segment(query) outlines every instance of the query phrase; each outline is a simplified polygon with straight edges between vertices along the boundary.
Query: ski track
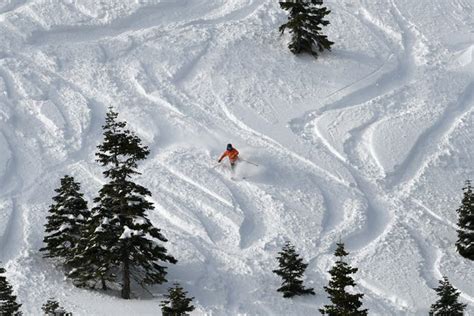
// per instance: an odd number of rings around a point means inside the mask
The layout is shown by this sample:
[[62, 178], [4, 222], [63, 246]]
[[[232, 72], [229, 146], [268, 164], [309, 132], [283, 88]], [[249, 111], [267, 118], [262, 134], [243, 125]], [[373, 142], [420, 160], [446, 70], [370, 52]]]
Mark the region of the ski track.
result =
[[2, 192], [2, 196], [8, 197], [8, 195], [16, 190], [15, 187], [19, 186], [15, 182], [15, 175], [14, 173], [15, 167], [14, 150], [11, 144], [8, 140], [6, 133], [0, 129], [0, 135], [2, 136], [5, 141], [8, 148], [7, 149], [10, 154], [10, 157], [6, 164], [5, 169], [5, 171], [1, 176], [0, 180], [7, 185], [4, 186], [10, 190], [5, 190], [5, 192]]
[[21, 222], [19, 224], [19, 217], [18, 212], [17, 203], [16, 199], [12, 199], [11, 212], [6, 225], [6, 228], [2, 237], [2, 242], [0, 256], [2, 262], [7, 262], [15, 257], [15, 254], [17, 251], [16, 247], [21, 238], [18, 236], [18, 232], [22, 232]]
[[[323, 116], [325, 112], [346, 109], [354, 107], [379, 97], [382, 97], [388, 93], [398, 89], [408, 82], [412, 80], [414, 67], [412, 47], [414, 46], [415, 37], [408, 29], [404, 28], [400, 22], [397, 22], [402, 31], [401, 36], [401, 43], [403, 47], [402, 55], [397, 55], [397, 66], [392, 70], [383, 74], [374, 82], [363, 88], [357, 90], [345, 96], [341, 99], [333, 103], [331, 103], [318, 109], [314, 115]], [[374, 23], [375, 18], [370, 18], [364, 17], [363, 20], [376, 35], [383, 31], [387, 34], [386, 30], [378, 26], [382, 22]], [[360, 134], [371, 125], [376, 123], [376, 120], [359, 129]], [[377, 160], [373, 156], [372, 160]], [[318, 128], [316, 123], [315, 128]]]
[[[413, 47], [415, 46], [415, 38], [421, 37], [413, 31], [414, 25], [406, 21], [393, 1], [392, 3], [392, 12], [398, 25], [402, 31], [401, 35], [404, 55], [397, 57], [399, 65], [391, 71], [385, 73], [375, 80], [375, 82], [346, 95], [339, 100], [321, 107], [313, 112], [306, 113], [304, 117], [293, 120], [303, 125], [311, 125], [315, 135], [334, 157], [347, 165], [356, 181], [356, 185], [368, 199], [368, 205], [366, 215], [367, 221], [365, 229], [360, 233], [360, 237], [354, 237], [352, 233], [348, 239], [349, 249], [359, 251], [368, 247], [388, 229], [393, 220], [384, 215], [386, 208], [374, 206], [371, 197], [382, 196], [380, 192], [366, 194], [360, 181], [365, 176], [356, 176], [359, 172], [351, 166], [345, 157], [356, 157], [355, 150], [365, 137], [365, 133], [370, 132], [370, 128], [377, 125], [381, 115], [377, 114], [368, 122], [350, 131], [351, 137], [344, 144], [344, 155], [340, 154], [322, 134], [318, 129], [317, 121], [323, 118], [325, 113], [329, 111], [348, 109], [378, 97], [382, 97], [387, 93], [402, 87], [414, 79], [415, 67]], [[414, 145], [408, 157], [393, 175], [388, 175], [388, 179], [392, 184], [392, 188], [396, 185], [403, 187], [409, 180], [413, 181], [416, 174], [428, 160], [427, 156], [433, 155], [428, 149], [446, 137], [454, 128], [462, 117], [470, 110], [474, 87], [471, 82], [461, 95], [456, 105], [447, 107], [441, 119], [419, 137]], [[421, 241], [421, 237], [412, 231], [411, 233], [425, 262], [421, 272], [422, 276], [430, 286], [434, 286], [438, 277], [436, 269], [437, 257], [439, 250], [435, 250], [436, 255]], [[366, 76], [328, 95], [326, 99], [350, 88], [372, 79], [374, 74], [378, 74], [386, 63], [384, 63]], [[384, 174], [383, 166], [378, 162], [376, 154], [369, 142], [368, 149], [378, 169]], [[385, 30], [378, 27], [372, 20], [365, 17], [365, 25], [372, 25], [373, 33], [385, 32]], [[431, 216], [445, 223], [441, 218], [421, 205]], [[374, 291], [378, 296], [385, 297], [380, 291]], [[368, 162], [361, 160], [360, 165]], [[455, 228], [454, 224], [448, 223], [451, 227]], [[410, 28], [406, 28], [406, 24], [410, 24]], [[385, 219], [380, 221], [380, 215]], [[397, 306], [401, 303], [396, 301]], [[379, 229], [382, 223], [383, 228]], [[401, 305], [408, 306], [406, 303]], [[439, 152], [434, 150], [435, 154]], [[392, 54], [387, 59], [391, 58]]]
[[252, 197], [250, 197], [246, 194], [236, 185], [229, 183], [234, 180], [228, 180], [226, 185], [232, 193], [233, 203], [237, 209], [241, 210], [244, 216], [244, 217], [239, 229], [240, 241], [239, 245], [242, 250], [249, 247], [255, 242], [259, 239], [263, 237], [265, 232], [265, 226], [263, 221], [258, 215], [256, 211], [252, 211], [254, 207], [251, 202]]
[[233, 113], [231, 113], [224, 103], [216, 93], [213, 93], [221, 106], [222, 111], [229, 120], [231, 122], [240, 130], [251, 136], [246, 137], [254, 136], [258, 140], [262, 141], [267, 147], [271, 147], [277, 151], [289, 156], [309, 166], [313, 169], [320, 174], [322, 173], [327, 180], [333, 181], [346, 187], [346, 188], [350, 188], [350, 184], [317, 165], [311, 161], [288, 149], [273, 139], [253, 129], [248, 126], [243, 122], [236, 117]]
[[[5, 190], [1, 192], [4, 197], [11, 196], [11, 211], [5, 231], [1, 239], [0, 248], [1, 249], [0, 256], [4, 262], [8, 262], [17, 256], [22, 246], [24, 246], [23, 241], [24, 227], [21, 214], [22, 210], [19, 204], [18, 198], [23, 192], [23, 177], [15, 172], [22, 168], [19, 166], [20, 154], [17, 147], [12, 144], [13, 135], [13, 131], [6, 130], [2, 127], [0, 132], [6, 142], [10, 154], [10, 158], [7, 163], [6, 167], [6, 171], [3, 175], [2, 183]], [[16, 97], [16, 93], [11, 75], [6, 73], [2, 68], [0, 74], [5, 81], [7, 96], [10, 99]]]
[[335, 200], [338, 198], [334, 197], [334, 198], [330, 196], [329, 192], [322, 187], [319, 187], [320, 191], [323, 197], [323, 203], [324, 209], [332, 211], [325, 211], [322, 223], [322, 230], [321, 235], [324, 236], [328, 234], [328, 232], [337, 231], [335, 227], [343, 221], [343, 216], [342, 212], [338, 211], [335, 205]]
[[245, 6], [244, 7], [230, 12], [221, 17], [204, 19], [201, 18], [184, 23], [182, 27], [194, 26], [205, 25], [214, 25], [218, 24], [223, 23], [237, 22], [245, 20], [261, 6], [266, 2], [263, 0], [252, 0], [249, 5]]
[[[307, 122], [302, 124], [313, 126], [315, 134], [318, 138], [336, 158], [347, 164], [347, 159], [341, 153], [332, 146], [330, 141], [325, 138], [319, 130], [317, 121], [324, 118], [324, 113], [337, 110], [340, 111], [355, 107], [377, 98], [382, 97], [388, 93], [400, 88], [413, 79], [413, 75], [414, 61], [412, 48], [414, 45], [415, 37], [408, 28], [404, 28], [400, 22], [398, 23], [401, 30], [400, 36], [403, 49], [401, 55], [396, 55], [393, 51], [387, 58], [387, 60], [393, 56], [397, 56], [397, 65], [391, 70], [382, 74], [377, 78], [372, 79], [371, 73], [357, 81], [356, 83], [367, 82], [365, 86], [347, 94], [335, 102], [329, 103], [312, 112], [306, 113], [302, 118], [296, 119], [300, 122]], [[380, 26], [384, 24], [379, 22], [373, 17], [367, 15], [365, 10], [362, 18], [356, 17], [374, 33], [380, 38], [392, 37], [392, 32]], [[357, 145], [353, 139], [358, 138], [369, 128], [378, 122], [376, 118], [369, 123], [350, 131], [354, 135], [351, 139], [353, 148]], [[383, 173], [383, 169], [369, 144], [369, 151], [375, 164]], [[385, 64], [375, 69], [372, 73], [377, 73]], [[387, 42], [387, 46], [391, 47], [395, 50], [394, 44]], [[401, 13], [395, 12], [394, 16]], [[397, 17], [397, 22], [401, 18]]]
[[176, 0], [174, 1], [168, 1], [156, 4], [152, 6], [144, 7], [139, 9], [132, 14], [124, 18], [115, 20], [110, 23], [102, 25], [95, 25], [75, 27], [74, 26], [64, 27], [58, 27], [48, 30], [36, 31], [32, 33], [27, 41], [30, 44], [35, 46], [42, 45], [53, 45], [69, 43], [92, 42], [119, 36], [123, 34], [159, 26], [161, 25], [156, 21], [162, 21], [162, 17], [166, 16], [166, 12], [186, 6], [187, 0]]
[[[163, 26], [166, 21], [166, 12], [178, 9], [186, 9], [189, 0], [176, 0], [174, 1], [166, 1], [150, 6], [140, 8], [130, 15], [124, 18], [115, 20], [110, 23], [102, 25], [93, 25], [77, 27], [57, 27], [50, 30], [35, 31], [30, 36], [27, 42], [32, 45], [54, 45], [68, 43], [92, 42], [120, 36], [124, 34], [128, 34], [146, 29]], [[196, 19], [189, 21], [175, 22], [174, 27], [185, 27], [202, 24], [217, 24], [225, 22], [240, 21], [245, 19], [265, 2], [264, 1], [251, 1], [252, 4], [239, 9], [218, 18], [210, 19]]]
[[383, 193], [374, 188], [372, 184], [359, 175], [355, 175], [356, 171], [353, 169], [352, 174], [356, 180], [356, 186], [361, 190], [363, 199], [365, 199], [367, 206], [365, 210], [365, 226], [359, 231], [355, 231], [350, 234], [347, 242], [348, 248], [352, 251], [370, 247], [375, 241], [386, 233], [391, 227], [394, 218], [393, 211], [394, 206], [392, 206], [388, 198], [385, 197]]
[[143, 95], [146, 99], [148, 99], [152, 102], [159, 105], [173, 113], [180, 116], [184, 116], [184, 114], [178, 109], [167, 101], [156, 95], [147, 93], [143, 86], [134, 78], [130, 79], [134, 85], [135, 84], [136, 87], [138, 92]]
[[[380, 69], [394, 56], [396, 56], [397, 62], [393, 69], [383, 73], [373, 81], [372, 76], [361, 78], [357, 83], [367, 82], [367, 85], [343, 96], [341, 99], [323, 106], [314, 113], [320, 115], [328, 111], [345, 109], [356, 106], [383, 95], [400, 87], [411, 79], [413, 66], [412, 51], [414, 40], [414, 36], [406, 29], [402, 29], [401, 37], [402, 53], [401, 55], [396, 54], [397, 45], [387, 41], [387, 46], [392, 48], [392, 52], [388, 56], [385, 63], [380, 67], [375, 69], [375, 73], [380, 72]], [[391, 37], [391, 33], [379, 26], [383, 22], [375, 23], [375, 18], [368, 18], [364, 15], [361, 19], [357, 16], [355, 17], [370, 29], [372, 33], [381, 38]]]
[[163, 164], [163, 165], [170, 173], [188, 183], [209, 196], [214, 199], [229, 207], [233, 207], [233, 204], [205, 187], [183, 174]]
[[[415, 40], [415, 36], [412, 31], [405, 27], [401, 21], [403, 18], [398, 10], [392, 2], [392, 7], [391, 11], [397, 23], [401, 30], [400, 36], [403, 49], [402, 55], [397, 57], [398, 65], [392, 70], [383, 74], [372, 83], [370, 83], [366, 86], [346, 95], [338, 101], [323, 106], [314, 112], [307, 113], [302, 120], [309, 124], [312, 120], [316, 121], [322, 118], [327, 111], [342, 110], [354, 107], [398, 89], [412, 80], [414, 71], [414, 65], [413, 48]], [[376, 239], [379, 234], [376, 233], [380, 224], [387, 229], [389, 222], [384, 214], [384, 208], [374, 206], [374, 201], [370, 201], [370, 196], [380, 196], [380, 192], [373, 194], [369, 194], [363, 193], [368, 203], [366, 218], [368, 219], [365, 231], [360, 234], [366, 238], [366, 246]], [[361, 182], [364, 176], [356, 176], [355, 173], [360, 173], [346, 160], [345, 156], [341, 155], [322, 134], [318, 129], [317, 122], [314, 125], [315, 134], [318, 138], [335, 158], [343, 162], [351, 172], [352, 176], [359, 180], [356, 187], [361, 188]], [[364, 10], [363, 18], [359, 19], [375, 34], [381, 38], [387, 38], [387, 34], [392, 35], [386, 28], [380, 27], [383, 23], [377, 21]], [[349, 144], [355, 148], [358, 139], [362, 139], [361, 135], [373, 125], [378, 122], [378, 115], [367, 123], [357, 128], [350, 131], [352, 136], [351, 141], [344, 144], [346, 149], [345, 154], [350, 153], [348, 148]], [[375, 151], [371, 149], [372, 159], [383, 173], [383, 169], [375, 155]], [[372, 79], [370, 75], [360, 79], [357, 83]], [[372, 73], [378, 72], [383, 65], [374, 70]], [[353, 244], [364, 244], [364, 242], [357, 242]], [[387, 59], [394, 55], [392, 52]], [[381, 216], [386, 218], [381, 220]], [[353, 237], [350, 242], [354, 242]], [[369, 143], [369, 149], [372, 147]], [[385, 231], [382, 227], [381, 231]]]
[[[388, 302], [391, 307], [393, 308], [392, 313], [394, 309], [398, 313], [393, 313], [396, 314], [407, 313], [410, 306], [405, 300], [399, 298], [399, 297], [388, 294], [383, 290], [373, 285], [362, 279], [358, 281], [358, 286], [364, 288], [370, 292], [374, 296], [382, 298], [384, 301]], [[367, 293], [366, 290], [362, 292]]]
[[209, 50], [213, 41], [213, 37], [212, 32], [209, 32], [209, 39], [207, 40], [205, 45], [195, 57], [185, 65], [182, 66], [174, 75], [171, 80], [174, 85], [178, 87], [182, 87], [183, 82], [192, 74], [197, 67], [199, 63], [209, 52]]
[[424, 206], [423, 202], [417, 199], [412, 199], [412, 202], [417, 205], [419, 206], [430, 216], [443, 224], [450, 226], [453, 230], [457, 230], [458, 228], [456, 224], [448, 220], [443, 218], [430, 209], [425, 205]]
[[[169, 109], [172, 114], [185, 121], [190, 126], [196, 125], [204, 131], [210, 131], [210, 127], [213, 123], [210, 119], [206, 117], [201, 105], [195, 102], [182, 90], [181, 90], [173, 84], [172, 80], [168, 80], [161, 82], [159, 82], [148, 66], [142, 62], [141, 66], [150, 83], [155, 89], [152, 93], [148, 93], [144, 88], [139, 86], [137, 92], [149, 100], [153, 103]], [[134, 77], [132, 81], [140, 85]], [[180, 75], [184, 76], [187, 75], [183, 73]]]
[[27, 0], [13, 0], [15, 1], [9, 0], [7, 5], [5, 5], [1, 8], [0, 9], [0, 14], [5, 14], [10, 13], [18, 9], [27, 3]]
[[474, 101], [474, 81], [471, 81], [460, 95], [459, 100], [446, 107], [446, 108], [440, 119], [428, 129], [424, 131], [415, 143], [408, 155], [408, 156], [392, 175], [388, 175], [387, 182], [391, 188], [397, 186], [401, 188], [410, 186], [431, 160], [430, 158], [439, 154], [440, 148], [439, 144], [443, 144], [446, 140], [449, 134], [455, 129], [461, 118], [473, 109]]
[[0, 75], [4, 82], [6, 87], [6, 92], [5, 90], [6, 96], [9, 100], [11, 100], [18, 98], [17, 97], [14, 86], [13, 80], [11, 76], [4, 67], [0, 67]]
[[425, 240], [416, 230], [411, 228], [404, 225], [407, 230], [417, 246], [423, 259], [423, 264], [420, 268], [420, 275], [429, 287], [433, 288], [437, 286], [439, 278], [439, 271], [437, 271], [438, 253], [440, 249], [433, 249], [433, 247], [429, 245], [429, 241]]
[[[385, 177], [385, 169], [377, 158], [374, 149], [370, 144], [370, 136], [377, 123], [379, 122], [379, 115], [375, 114], [367, 123], [360, 125], [360, 126], [349, 131], [350, 137], [343, 145], [344, 154], [348, 157], [352, 157], [352, 164], [357, 167], [358, 170], [365, 165], [370, 165], [374, 166], [375, 171], [371, 171], [376, 173], [376, 175], [372, 175], [372, 177]], [[362, 151], [363, 152], [367, 151], [370, 155], [370, 159], [365, 159], [361, 157], [358, 151]]]

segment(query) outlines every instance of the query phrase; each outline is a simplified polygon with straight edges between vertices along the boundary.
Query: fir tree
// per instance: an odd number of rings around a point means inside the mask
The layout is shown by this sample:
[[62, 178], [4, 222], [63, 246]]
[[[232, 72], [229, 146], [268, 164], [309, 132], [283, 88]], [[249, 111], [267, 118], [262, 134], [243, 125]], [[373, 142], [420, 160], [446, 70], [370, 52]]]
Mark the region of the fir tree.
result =
[[290, 0], [279, 2], [282, 9], [289, 11], [288, 22], [280, 26], [279, 29], [282, 35], [288, 28], [292, 37], [289, 46], [290, 51], [296, 54], [303, 52], [311, 53], [316, 58], [318, 55], [318, 51], [329, 50], [334, 43], [327, 39], [327, 36], [322, 34], [322, 26], [326, 26], [331, 23], [323, 18], [332, 11], [323, 6], [323, 0]]
[[66, 312], [54, 298], [50, 298], [42, 307], [43, 312], [47, 315], [56, 316], [72, 316], [72, 313], [70, 313]]
[[63, 259], [67, 262], [73, 258], [76, 246], [77, 246], [84, 226], [89, 214], [87, 203], [83, 198], [83, 194], [79, 192], [80, 190], [80, 184], [74, 181], [73, 177], [66, 175], [61, 180], [60, 188], [54, 190], [59, 194], [52, 198], [54, 202], [50, 207], [45, 228], [46, 235], [44, 239], [45, 247], [39, 250], [45, 252], [45, 257], [54, 258], [59, 258]]
[[60, 306], [58, 302], [53, 298], [51, 298], [47, 300], [47, 301], [42, 307], [43, 312], [47, 315], [54, 315], [54, 313]]
[[167, 298], [160, 303], [163, 316], [183, 316], [188, 315], [187, 312], [192, 312], [195, 308], [191, 303], [194, 297], [188, 298], [187, 293], [178, 283], [174, 283], [174, 287], [168, 289], [168, 294], [164, 296]]
[[277, 259], [279, 263], [279, 269], [273, 270], [274, 273], [278, 275], [283, 279], [281, 287], [277, 291], [283, 293], [284, 298], [290, 298], [297, 295], [304, 295], [308, 294], [315, 295], [313, 288], [304, 288], [302, 278], [308, 264], [304, 263], [302, 258], [296, 253], [295, 248], [290, 242], [286, 242], [278, 256]]
[[158, 228], [154, 227], [146, 213], [154, 209], [153, 204], [146, 199], [151, 196], [150, 190], [132, 181], [132, 177], [140, 174], [137, 170], [137, 163], [147, 157], [149, 153], [148, 147], [142, 145], [140, 139], [130, 131], [126, 129], [126, 123], [117, 120], [118, 114], [110, 108], [106, 117], [106, 123], [103, 127], [104, 141], [98, 146], [97, 161], [107, 169], [103, 173], [108, 182], [100, 189], [98, 197], [94, 201], [96, 206], [92, 210], [91, 218], [88, 224], [88, 232], [82, 243], [84, 249], [77, 257], [75, 264], [76, 268], [72, 277], [84, 285], [99, 278], [104, 289], [106, 282], [116, 279], [114, 272], [116, 270], [121, 273], [122, 298], [130, 298], [132, 276], [138, 284], [158, 284], [166, 282], [166, 268], [160, 262], [176, 263], [176, 259], [168, 254], [166, 248], [159, 243], [168, 241]]
[[464, 189], [464, 196], [462, 201], [462, 205], [456, 210], [459, 216], [458, 221], [458, 225], [459, 229], [457, 231], [458, 235], [458, 239], [456, 243], [456, 247], [461, 256], [474, 261], [474, 194], [473, 189], [469, 180], [468, 180]]
[[363, 298], [364, 294], [351, 294], [346, 291], [346, 287], [351, 286], [355, 286], [356, 284], [350, 274], [356, 273], [359, 269], [351, 267], [342, 259], [349, 254], [345, 251], [343, 243], [337, 243], [337, 247], [335, 254], [338, 258], [333, 268], [329, 272], [331, 276], [328, 286], [323, 287], [328, 294], [328, 298], [332, 301], [332, 305], [326, 305], [319, 311], [324, 315], [336, 316], [353, 315], [367, 315], [367, 309], [359, 310], [362, 305], [361, 299]]
[[69, 278], [73, 279], [73, 283], [79, 287], [86, 287], [95, 288], [100, 287], [103, 291], [108, 289], [107, 283], [116, 281], [116, 277], [113, 261], [115, 255], [111, 249], [115, 244], [117, 231], [117, 227], [109, 224], [113, 214], [105, 211], [101, 214], [96, 207], [92, 211], [77, 247], [75, 255], [68, 263], [72, 268], [68, 275]]
[[4, 268], [0, 268], [0, 315], [23, 315], [20, 311], [21, 304], [16, 303], [16, 298], [13, 294], [12, 286], [11, 286], [6, 278], [3, 274], [6, 272]]
[[432, 305], [430, 310], [429, 315], [450, 316], [462, 316], [463, 312], [467, 305], [458, 302], [458, 298], [460, 294], [449, 282], [447, 277], [444, 276], [442, 280], [439, 281], [440, 285], [434, 289], [439, 297], [438, 301]]

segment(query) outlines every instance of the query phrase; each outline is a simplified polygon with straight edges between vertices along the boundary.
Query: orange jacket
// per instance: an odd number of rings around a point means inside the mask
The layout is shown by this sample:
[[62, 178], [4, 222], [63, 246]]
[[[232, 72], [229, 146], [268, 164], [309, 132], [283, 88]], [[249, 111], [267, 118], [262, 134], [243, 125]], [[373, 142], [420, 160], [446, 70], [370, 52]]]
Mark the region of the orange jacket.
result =
[[235, 162], [238, 158], [239, 152], [234, 148], [230, 149], [232, 150], [226, 150], [219, 159], [219, 162], [226, 157], [228, 157], [230, 161], [231, 162]]

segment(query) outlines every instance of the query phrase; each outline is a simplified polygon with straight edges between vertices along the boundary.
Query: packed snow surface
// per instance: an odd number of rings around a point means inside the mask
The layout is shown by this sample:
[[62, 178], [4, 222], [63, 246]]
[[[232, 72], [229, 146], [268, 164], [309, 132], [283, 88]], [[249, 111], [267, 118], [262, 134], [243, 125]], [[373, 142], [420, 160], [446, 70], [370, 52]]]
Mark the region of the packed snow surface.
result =
[[[159, 301], [171, 282], [178, 281], [195, 297], [196, 315], [315, 315], [327, 299], [322, 287], [327, 284], [336, 241], [342, 240], [350, 251], [349, 262], [358, 268], [356, 291], [365, 293], [364, 306], [374, 315], [425, 315], [436, 298], [434, 288], [443, 274], [462, 292], [461, 300], [468, 304], [468, 313], [474, 315], [474, 264], [455, 253], [457, 209], [465, 180], [474, 176], [474, 0], [360, 0], [326, 1], [331, 12], [326, 32], [335, 43], [331, 53], [325, 53], [317, 60], [308, 55], [293, 56], [286, 47], [289, 35], [279, 36], [278, 28], [287, 18], [275, 0], [245, 0], [81, 1], [10, 0], [0, 2], [0, 258], [26, 315], [40, 315], [40, 306], [51, 296], [76, 315], [159, 315]], [[136, 289], [134, 300], [121, 300], [116, 291], [103, 293], [74, 288], [56, 264], [40, 257], [46, 213], [59, 180], [65, 173], [76, 177], [90, 203], [105, 180], [93, 155], [100, 140], [105, 111], [112, 105], [151, 149], [151, 157], [139, 166], [144, 173], [137, 181], [152, 191], [156, 209], [149, 217], [166, 234], [170, 253], [180, 261], [169, 269], [169, 283], [154, 287], [148, 292]], [[285, 299], [275, 291], [281, 281], [270, 271], [276, 268], [275, 256], [286, 240], [292, 241], [308, 263], [307, 284], [316, 288], [317, 296]], [[233, 143], [243, 158], [260, 166], [241, 161], [233, 178], [227, 163], [215, 164], [227, 143]]]

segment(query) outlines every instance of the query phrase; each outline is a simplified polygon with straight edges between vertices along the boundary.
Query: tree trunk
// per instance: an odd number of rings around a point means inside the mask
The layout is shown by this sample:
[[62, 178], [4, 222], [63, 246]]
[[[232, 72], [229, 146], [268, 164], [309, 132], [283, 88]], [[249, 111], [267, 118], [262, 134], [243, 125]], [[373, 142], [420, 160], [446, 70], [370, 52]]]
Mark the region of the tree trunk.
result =
[[126, 299], [130, 299], [130, 290], [131, 292], [130, 285], [130, 271], [129, 252], [127, 248], [128, 247], [124, 247], [123, 262], [123, 276], [122, 282], [123, 282], [121, 294], [122, 294], [122, 298]]
[[102, 277], [101, 278], [102, 290], [106, 291], [108, 289], [106, 283], [105, 279]]

